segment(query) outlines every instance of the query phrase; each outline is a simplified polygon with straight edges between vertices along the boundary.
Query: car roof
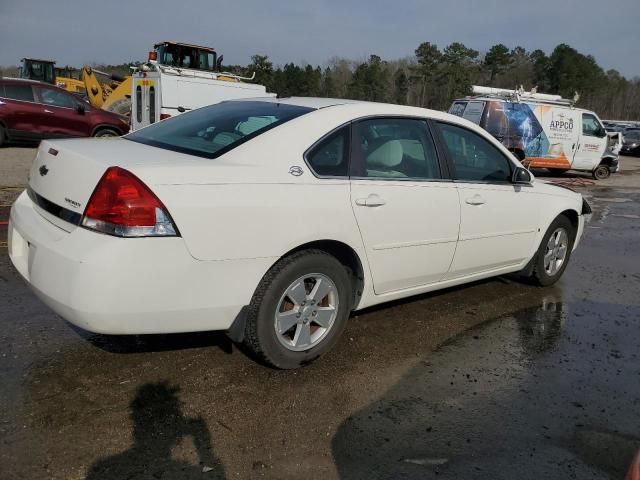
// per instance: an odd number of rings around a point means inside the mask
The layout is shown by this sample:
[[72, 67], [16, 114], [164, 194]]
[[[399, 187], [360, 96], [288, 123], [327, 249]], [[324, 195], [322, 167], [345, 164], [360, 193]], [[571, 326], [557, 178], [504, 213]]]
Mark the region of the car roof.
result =
[[154, 45], [154, 49], [160, 46], [169, 45], [174, 45], [182, 47], [193, 48], [201, 50], [203, 50], [211, 52], [216, 52], [215, 48], [210, 47], [192, 44], [178, 42], [170, 41], [163, 41], [165, 42], [161, 42]]
[[248, 98], [229, 100], [230, 101], [253, 101], [275, 103], [305, 107], [317, 110], [334, 107], [359, 107], [360, 111], [363, 108], [370, 110], [372, 115], [385, 114], [415, 116], [430, 116], [434, 118], [459, 118], [442, 111], [430, 110], [425, 108], [378, 102], [374, 102], [358, 100], [317, 97], [283, 97], [279, 98], [275, 97]]
[[[42, 84], [45, 82], [41, 82], [36, 80], [22, 78], [12, 77], [0, 77], [0, 81], [7, 82], [16, 82], [23, 83], [38, 84]], [[46, 85], [52, 85], [50, 84], [46, 83], [48, 84]]]
[[318, 97], [257, 97], [250, 98], [234, 99], [229, 101], [258, 101], [262, 102], [275, 103], [319, 109], [337, 105], [374, 103], [355, 100]]

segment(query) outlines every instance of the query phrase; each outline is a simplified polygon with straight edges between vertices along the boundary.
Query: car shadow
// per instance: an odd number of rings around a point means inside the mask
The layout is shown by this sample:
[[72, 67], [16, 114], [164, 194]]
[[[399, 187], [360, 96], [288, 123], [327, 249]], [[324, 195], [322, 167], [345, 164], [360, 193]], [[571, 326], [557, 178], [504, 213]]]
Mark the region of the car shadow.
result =
[[135, 335], [113, 335], [95, 334], [69, 324], [76, 334], [96, 347], [110, 353], [127, 354], [157, 352], [193, 349], [208, 347], [216, 347], [228, 354], [233, 353], [234, 345], [228, 336], [223, 331], [213, 331], [182, 333]]

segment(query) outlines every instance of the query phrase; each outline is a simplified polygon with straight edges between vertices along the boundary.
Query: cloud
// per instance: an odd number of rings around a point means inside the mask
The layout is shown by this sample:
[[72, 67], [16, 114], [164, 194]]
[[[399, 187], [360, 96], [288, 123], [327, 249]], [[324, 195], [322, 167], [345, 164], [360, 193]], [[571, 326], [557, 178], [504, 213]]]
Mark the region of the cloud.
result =
[[231, 2], [204, 0], [157, 0], [153, 2], [138, 0], [112, 0], [107, 3], [90, 0], [68, 0], [61, 2], [46, 0], [26, 0], [10, 2], [1, 0], [0, 65], [16, 64], [23, 56], [49, 57], [57, 60], [58, 64], [113, 63], [145, 59], [147, 51], [158, 41], [173, 40], [214, 46], [224, 54], [226, 64], [246, 64], [254, 53], [268, 54], [275, 63], [295, 62], [324, 63], [333, 56], [363, 58], [374, 52], [384, 58], [399, 58], [411, 55], [419, 42], [430, 41], [442, 47], [455, 40], [484, 52], [493, 44], [503, 43], [511, 47], [520, 45], [530, 50], [540, 48], [549, 52], [559, 43], [567, 43], [585, 54], [592, 54], [605, 69], [614, 68], [629, 77], [640, 75], [640, 56], [636, 53], [640, 37], [637, 20], [640, 15], [640, 3], [636, 0], [619, 0], [615, 5], [597, 0], [568, 1], [546, 0], [519, 2], [511, 0], [457, 0], [441, 1], [409, 0], [392, 2], [376, 0], [317, 0], [312, 3], [292, 0], [238, 0]]

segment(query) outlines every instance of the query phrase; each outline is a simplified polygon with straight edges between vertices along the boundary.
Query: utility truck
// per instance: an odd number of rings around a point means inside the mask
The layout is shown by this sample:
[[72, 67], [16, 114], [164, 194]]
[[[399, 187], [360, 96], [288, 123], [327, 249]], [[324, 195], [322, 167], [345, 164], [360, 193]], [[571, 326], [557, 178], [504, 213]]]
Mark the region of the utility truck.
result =
[[218, 57], [215, 49], [191, 44], [171, 42], [164, 42], [154, 45], [154, 50], [149, 52], [148, 61], [135, 69], [132, 78], [132, 93], [131, 128], [135, 130], [172, 116], [200, 107], [233, 99], [267, 97], [275, 97], [275, 94], [266, 93], [266, 86], [249, 83], [254, 77], [249, 78], [222, 71], [223, 56]]
[[449, 113], [460, 116], [481, 126], [500, 141], [526, 166], [532, 168], [546, 168], [558, 174], [571, 169], [590, 172], [595, 179], [603, 179], [619, 169], [618, 155], [621, 145], [620, 137], [613, 143], [595, 112], [574, 107], [579, 95], [569, 100], [556, 95], [538, 93], [535, 89], [527, 93], [522, 87], [516, 90], [472, 86], [473, 95], [455, 100], [449, 109]]

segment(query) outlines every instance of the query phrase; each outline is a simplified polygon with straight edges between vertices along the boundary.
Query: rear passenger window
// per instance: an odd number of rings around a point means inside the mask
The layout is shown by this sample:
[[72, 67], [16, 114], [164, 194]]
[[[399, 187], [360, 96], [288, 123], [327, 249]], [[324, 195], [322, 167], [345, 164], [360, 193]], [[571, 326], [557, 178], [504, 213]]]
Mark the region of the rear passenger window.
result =
[[451, 158], [455, 166], [455, 178], [459, 180], [489, 182], [511, 182], [511, 163], [501, 151], [481, 136], [469, 130], [449, 124], [439, 123], [440, 130], [444, 139]]
[[354, 165], [352, 174], [356, 177], [383, 178], [439, 179], [441, 176], [435, 148], [425, 120], [412, 119], [387, 118], [360, 121], [354, 124], [353, 129], [352, 164]]
[[71, 97], [71, 95], [57, 90], [45, 88], [38, 88], [41, 103], [54, 106], [70, 108], [75, 108], [77, 105], [76, 101]]
[[5, 84], [5, 97], [10, 99], [22, 101], [27, 101], [34, 102], [34, 96], [33, 91], [31, 85]]
[[348, 176], [349, 131], [349, 127], [343, 127], [328, 136], [310, 150], [305, 157], [311, 168], [317, 175], [324, 176]]

